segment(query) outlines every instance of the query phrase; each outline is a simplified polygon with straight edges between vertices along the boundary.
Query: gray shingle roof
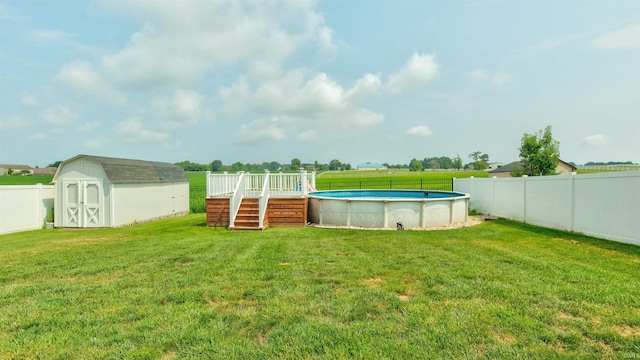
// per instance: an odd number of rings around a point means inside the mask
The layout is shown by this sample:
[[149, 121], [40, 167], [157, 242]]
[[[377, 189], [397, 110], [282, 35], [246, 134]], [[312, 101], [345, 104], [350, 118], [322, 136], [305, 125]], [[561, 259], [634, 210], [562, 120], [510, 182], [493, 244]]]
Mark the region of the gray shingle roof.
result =
[[154, 183], [177, 182], [187, 182], [189, 181], [183, 168], [169, 163], [127, 159], [105, 157], [86, 155], [79, 155], [64, 162], [65, 163], [79, 158], [83, 158], [100, 163], [111, 183]]
[[515, 168], [519, 168], [519, 161], [515, 161], [497, 168], [489, 172], [490, 173], [497, 173], [510, 172]]

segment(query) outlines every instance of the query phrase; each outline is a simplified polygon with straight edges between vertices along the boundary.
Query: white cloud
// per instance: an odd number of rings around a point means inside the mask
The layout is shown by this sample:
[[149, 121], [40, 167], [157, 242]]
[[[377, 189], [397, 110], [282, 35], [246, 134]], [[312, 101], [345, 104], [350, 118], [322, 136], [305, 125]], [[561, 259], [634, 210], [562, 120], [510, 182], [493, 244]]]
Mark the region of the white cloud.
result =
[[387, 84], [386, 83], [387, 90], [391, 93], [398, 93], [424, 84], [434, 78], [438, 71], [439, 65], [436, 63], [434, 55], [426, 54], [421, 55], [421, 54], [414, 53], [402, 69], [401, 69], [396, 73], [391, 75]]
[[78, 132], [88, 132], [98, 127], [99, 125], [100, 124], [96, 121], [88, 121], [90, 122], [85, 122], [85, 123], [81, 125], [76, 128]]
[[512, 84], [512, 75], [506, 72], [498, 71], [500, 72], [491, 73], [484, 69], [475, 69], [468, 74], [471, 79], [482, 82], [485, 81], [489, 81], [492, 85], [501, 87], [505, 87]]
[[225, 112], [234, 116], [241, 116], [243, 113], [247, 103], [251, 97], [251, 91], [247, 80], [242, 76], [238, 81], [229, 87], [221, 87], [218, 93], [221, 100], [222, 100]]
[[472, 79], [480, 81], [485, 81], [489, 79], [490, 77], [489, 73], [486, 70], [482, 69], [475, 69], [469, 73], [469, 75]]
[[34, 40], [44, 42], [63, 41], [67, 40], [71, 38], [71, 34], [63, 31], [57, 30], [38, 30], [30, 33], [30, 37]]
[[8, 130], [11, 129], [16, 129], [24, 127], [30, 125], [29, 121], [25, 120], [19, 115], [10, 115], [8, 116], [0, 116], [0, 129]]
[[152, 118], [158, 119], [158, 123], [163, 131], [171, 131], [193, 126], [199, 123], [205, 117], [207, 113], [203, 106], [204, 96], [193, 90], [184, 90], [180, 89], [175, 91], [172, 97], [157, 97], [152, 102]]
[[253, 144], [264, 141], [280, 140], [285, 138], [285, 134], [282, 128], [282, 119], [275, 117], [268, 119], [262, 119], [254, 121], [247, 125], [242, 125], [240, 130], [236, 137], [237, 143], [249, 144]]
[[355, 82], [354, 86], [346, 91], [345, 96], [350, 100], [356, 101], [366, 96], [377, 93], [382, 87], [382, 83], [379, 75], [370, 74], [366, 74], [365, 76], [359, 79]]
[[115, 103], [122, 103], [125, 99], [110, 87], [107, 81], [97, 72], [93, 68], [91, 64], [85, 61], [76, 60], [64, 66], [63, 66], [54, 79], [66, 88], [79, 95], [89, 95], [101, 100], [108, 101]]
[[101, 148], [103, 148], [108, 141], [109, 140], [104, 137], [100, 137], [96, 138], [90, 139], [84, 141], [84, 147], [92, 149]]
[[[167, 146], [166, 140], [170, 138], [172, 132], [183, 129], [192, 127], [204, 120], [212, 118], [211, 112], [206, 109], [204, 105], [205, 97], [196, 91], [192, 90], [177, 89], [171, 96], [158, 96], [152, 99], [148, 109], [139, 109], [137, 116], [132, 116], [122, 121], [116, 125], [116, 132], [120, 135], [124, 136], [129, 142], [163, 142], [163, 146]], [[173, 143], [171, 147], [179, 146], [179, 144]]]
[[74, 122], [77, 117], [74, 111], [67, 106], [59, 105], [50, 107], [42, 111], [41, 115], [45, 122], [53, 126], [62, 126], [69, 125]]
[[595, 135], [590, 135], [585, 137], [582, 142], [582, 144], [590, 146], [601, 146], [607, 144], [608, 140], [607, 137], [602, 134], [593, 134]]
[[385, 120], [383, 115], [355, 106], [355, 99], [364, 96], [380, 86], [379, 78], [373, 75], [367, 75], [362, 79], [358, 80], [353, 88], [347, 91], [341, 85], [326, 74], [321, 73], [308, 77], [303, 69], [294, 69], [278, 79], [264, 82], [252, 94], [247, 83], [242, 79], [230, 87], [221, 90], [220, 95], [227, 108], [235, 109], [244, 106], [260, 114], [266, 115], [269, 120], [258, 120], [243, 126], [238, 136], [238, 141], [255, 142], [263, 140], [277, 140], [284, 139], [286, 134], [299, 134], [298, 138], [307, 137], [311, 134], [333, 137], [343, 137], [353, 135], [352, 128], [367, 128], [375, 126]]
[[428, 137], [432, 135], [432, 131], [428, 126], [424, 125], [419, 125], [421, 126], [416, 126], [411, 128], [407, 130], [406, 134], [408, 135], [420, 137]]
[[263, 82], [253, 91], [247, 79], [242, 76], [235, 84], [219, 90], [219, 96], [228, 114], [238, 116], [246, 112], [258, 114], [259, 120], [243, 125], [238, 135], [238, 141], [250, 143], [266, 140], [270, 141], [283, 139], [293, 135], [298, 139], [341, 138], [358, 136], [362, 131], [355, 133], [353, 129], [365, 130], [375, 127], [384, 121], [385, 116], [359, 105], [379, 93], [388, 91], [394, 93], [422, 84], [435, 76], [437, 69], [433, 56], [413, 54], [404, 67], [393, 75], [388, 83], [383, 84], [379, 74], [367, 74], [356, 80], [351, 88], [347, 88], [325, 73], [309, 74], [306, 69], [299, 68], [290, 71], [280, 77]]
[[202, 116], [202, 104], [205, 97], [193, 90], [177, 90], [174, 95], [172, 105], [178, 118], [182, 119], [185, 124], [190, 125], [198, 123]]
[[318, 137], [318, 133], [316, 130], [312, 129], [308, 129], [298, 134], [296, 137], [297, 140], [303, 142], [312, 141], [317, 139]]
[[32, 95], [27, 93], [23, 93], [20, 98], [20, 100], [23, 106], [32, 107], [37, 105], [38, 103], [38, 101], [36, 97]]
[[126, 119], [116, 125], [116, 132], [130, 142], [159, 142], [168, 138], [168, 134], [146, 128], [142, 120], [138, 117], [134, 116]]
[[183, 85], [194, 81], [210, 70], [221, 66], [245, 64], [256, 77], [278, 76], [281, 63], [307, 43], [316, 42], [320, 48], [330, 50], [335, 47], [332, 30], [325, 25], [322, 15], [314, 10], [315, 3], [295, 1], [283, 2], [225, 1], [182, 1], [178, 7], [173, 2], [120, 1], [103, 1], [104, 6], [140, 19], [145, 25], [131, 36], [128, 44], [120, 51], [103, 57], [103, 63], [108, 73], [121, 84], [142, 89], [164, 85]]
[[45, 140], [49, 138], [49, 136], [47, 133], [43, 132], [38, 132], [28, 136], [28, 139], [34, 141], [38, 141]]
[[627, 50], [640, 49], [640, 22], [602, 35], [597, 37], [591, 41], [591, 46], [597, 49], [606, 50]]
[[491, 78], [491, 82], [493, 85], [500, 86], [506, 86], [511, 84], [512, 80], [512, 79], [511, 75], [505, 72], [498, 72], [494, 74], [493, 74]]

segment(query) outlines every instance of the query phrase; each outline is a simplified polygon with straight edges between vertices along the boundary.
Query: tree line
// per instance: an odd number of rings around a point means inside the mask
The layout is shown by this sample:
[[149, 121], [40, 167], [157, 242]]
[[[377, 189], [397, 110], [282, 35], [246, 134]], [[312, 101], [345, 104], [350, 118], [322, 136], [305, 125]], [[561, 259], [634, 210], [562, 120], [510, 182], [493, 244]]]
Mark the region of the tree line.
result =
[[[533, 176], [554, 175], [560, 159], [559, 142], [553, 138], [550, 125], [544, 129], [533, 133], [524, 133], [521, 139], [521, 145], [518, 149], [520, 157], [519, 163], [511, 172], [511, 176], [520, 176], [524, 175]], [[335, 159], [326, 164], [321, 164], [316, 161], [312, 164], [308, 163], [303, 163], [297, 158], [293, 158], [289, 164], [282, 164], [276, 161], [266, 162], [256, 164], [236, 162], [230, 165], [225, 165], [218, 159], [209, 164], [198, 164], [187, 161], [180, 162], [175, 164], [181, 166], [187, 171], [212, 171], [216, 172], [225, 171], [235, 172], [242, 171], [248, 172], [279, 171], [297, 171], [304, 169], [317, 171], [338, 170], [351, 170], [351, 165]], [[474, 151], [467, 156], [471, 160], [464, 165], [461, 157], [457, 155], [452, 158], [446, 156], [434, 157], [425, 157], [422, 161], [413, 157], [407, 165], [403, 164], [391, 165], [387, 163], [383, 164], [388, 169], [408, 169], [412, 171], [421, 171], [429, 169], [462, 169], [485, 170], [489, 163], [489, 155], [480, 151]], [[633, 164], [629, 162], [588, 163], [585, 165], [598, 165]]]
[[333, 159], [328, 163], [319, 163], [317, 160], [312, 163], [302, 163], [300, 159], [294, 158], [287, 165], [276, 161], [257, 163], [248, 163], [236, 162], [232, 164], [225, 164], [220, 160], [215, 160], [208, 164], [204, 164], [194, 163], [190, 161], [184, 161], [175, 163], [175, 165], [180, 166], [186, 171], [238, 172], [241, 171], [257, 173], [267, 170], [274, 172], [278, 171], [287, 172], [296, 172], [303, 169], [315, 171], [344, 170], [352, 170], [351, 164], [344, 163], [337, 159]]

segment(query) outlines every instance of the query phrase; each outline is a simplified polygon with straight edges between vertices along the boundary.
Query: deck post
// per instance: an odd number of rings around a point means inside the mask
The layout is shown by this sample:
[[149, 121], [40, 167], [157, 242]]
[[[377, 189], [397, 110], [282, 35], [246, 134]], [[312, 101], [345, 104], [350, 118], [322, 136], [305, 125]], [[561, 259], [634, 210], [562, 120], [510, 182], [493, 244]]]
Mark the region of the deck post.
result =
[[211, 193], [210, 188], [211, 184], [210, 179], [210, 171], [206, 171], [206, 190], [205, 199], [208, 198], [210, 193]]
[[307, 175], [306, 170], [302, 170], [301, 173], [301, 180], [300, 182], [302, 194], [304, 196], [308, 195], [308, 188]]

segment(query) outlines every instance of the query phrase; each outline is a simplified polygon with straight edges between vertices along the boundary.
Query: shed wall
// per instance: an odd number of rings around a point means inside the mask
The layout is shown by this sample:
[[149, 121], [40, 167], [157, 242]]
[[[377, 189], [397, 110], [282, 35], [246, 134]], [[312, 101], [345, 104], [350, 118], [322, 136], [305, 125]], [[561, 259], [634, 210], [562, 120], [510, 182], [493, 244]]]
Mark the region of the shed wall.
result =
[[164, 217], [187, 214], [189, 211], [189, 183], [161, 183], [155, 184], [114, 184], [111, 195], [111, 226], [120, 226], [138, 222], [142, 222]]

